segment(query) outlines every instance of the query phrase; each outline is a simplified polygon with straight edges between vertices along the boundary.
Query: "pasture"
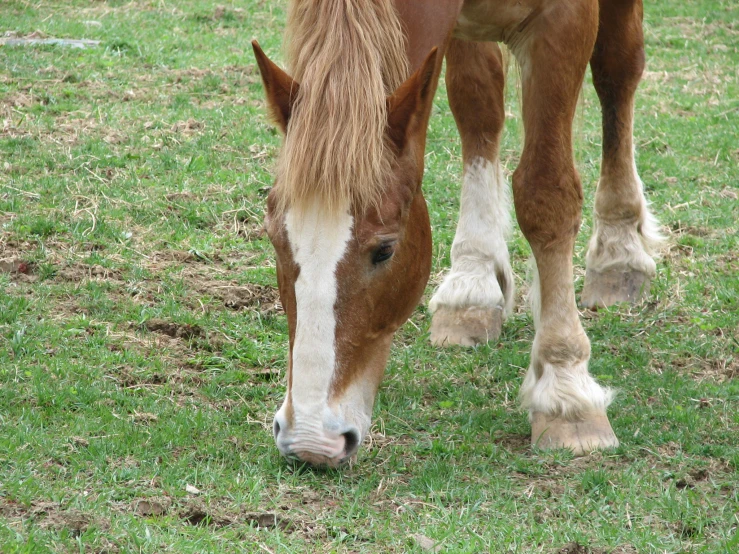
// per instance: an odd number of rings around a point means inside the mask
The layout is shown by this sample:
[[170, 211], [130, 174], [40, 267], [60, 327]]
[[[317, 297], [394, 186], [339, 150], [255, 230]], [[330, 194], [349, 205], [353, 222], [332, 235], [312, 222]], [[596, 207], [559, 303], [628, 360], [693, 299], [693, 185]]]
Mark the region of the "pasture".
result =
[[[739, 551], [739, 91], [739, 5], [732, 0], [648, 1], [644, 11], [648, 66], [637, 98], [635, 139], [638, 165], [652, 208], [669, 238], [648, 300], [581, 314], [592, 345], [591, 374], [621, 392], [608, 412], [621, 447], [577, 459], [562, 451], [533, 451], [529, 445], [529, 423], [515, 402], [533, 339], [533, 321], [524, 303], [529, 247], [517, 229], [509, 245], [518, 287], [516, 309], [499, 342], [472, 349], [431, 347], [426, 302], [446, 269], [457, 216], [461, 171], [459, 141], [442, 86], [437, 93], [428, 141], [424, 182], [434, 234], [434, 268], [424, 301], [397, 335], [377, 403], [372, 432], [352, 467], [322, 471], [288, 465], [276, 452], [270, 422], [283, 394], [288, 328], [277, 296], [273, 251], [260, 226], [280, 136], [267, 120], [262, 88], [249, 43], [254, 38], [279, 62], [286, 1], [130, 0], [2, 0], [0, 31], [9, 36], [98, 39], [98, 46], [78, 50], [58, 45], [0, 46], [0, 548], [1, 552], [327, 552], [714, 553]], [[600, 112], [588, 74], [576, 123], [576, 160], [587, 196], [576, 253], [576, 291], [581, 291], [600, 157]], [[511, 68], [502, 161], [509, 176], [516, 166], [522, 141], [515, 70]]]

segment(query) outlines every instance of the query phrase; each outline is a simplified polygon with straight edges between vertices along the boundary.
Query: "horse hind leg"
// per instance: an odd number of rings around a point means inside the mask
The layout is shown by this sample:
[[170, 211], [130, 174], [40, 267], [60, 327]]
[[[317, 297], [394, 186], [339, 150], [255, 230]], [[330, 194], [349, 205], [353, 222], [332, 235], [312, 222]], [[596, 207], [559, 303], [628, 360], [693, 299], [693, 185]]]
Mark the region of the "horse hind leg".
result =
[[605, 412], [613, 394], [598, 384], [589, 373], [590, 343], [581, 325], [575, 299], [573, 267], [573, 250], [580, 223], [583, 200], [581, 182], [574, 165], [572, 146], [572, 123], [584, 74], [597, 32], [597, 0], [580, 0], [559, 4], [539, 15], [530, 24], [527, 38], [512, 47], [522, 66], [523, 110], [525, 141], [520, 163], [513, 175], [513, 188], [516, 214], [521, 230], [531, 246], [538, 275], [532, 287], [536, 332], [531, 355], [531, 364], [520, 392], [523, 407], [528, 409], [532, 427], [531, 444], [541, 447], [565, 447], [578, 454], [619, 444]]
[[429, 303], [432, 314], [431, 341], [437, 345], [456, 344], [470, 346], [497, 339], [505, 317], [510, 313], [513, 303], [514, 283], [506, 242], [511, 226], [509, 191], [498, 160], [500, 139], [504, 123], [504, 95], [505, 71], [501, 52], [496, 43], [470, 42], [453, 39], [447, 51], [446, 83], [450, 106], [461, 136], [464, 170], [459, 220], [451, 252], [451, 269]]
[[644, 66], [644, 45], [642, 29], [642, 0], [600, 0], [600, 28], [591, 60], [593, 80], [602, 108], [603, 148], [601, 174], [595, 198], [594, 228], [586, 258], [586, 277], [580, 303], [585, 307], [607, 306], [620, 301], [633, 302], [648, 294], [651, 280], [655, 276], [656, 266], [652, 256], [662, 239], [655, 219], [649, 211], [634, 159], [633, 132], [634, 97]]

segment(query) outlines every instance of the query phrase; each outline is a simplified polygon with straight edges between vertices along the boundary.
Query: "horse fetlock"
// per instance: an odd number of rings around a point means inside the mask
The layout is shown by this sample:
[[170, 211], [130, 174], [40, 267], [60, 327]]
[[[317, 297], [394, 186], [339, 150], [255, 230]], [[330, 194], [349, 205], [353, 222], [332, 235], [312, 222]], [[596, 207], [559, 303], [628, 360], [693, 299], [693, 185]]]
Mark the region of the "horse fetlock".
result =
[[596, 220], [595, 231], [589, 245], [586, 261], [586, 277], [581, 299], [582, 306], [589, 308], [612, 305], [618, 302], [635, 302], [648, 295], [651, 282], [656, 273], [656, 264], [651, 254], [661, 240], [655, 224], [649, 217], [647, 223], [641, 224], [634, 220], [615, 223], [607, 223]]
[[531, 413], [545, 413], [549, 418], [560, 417], [570, 420], [577, 420], [590, 413], [605, 413], [614, 396], [614, 392], [598, 384], [588, 371], [589, 345], [572, 349], [547, 349], [537, 348], [538, 338], [532, 351], [532, 361], [519, 393], [522, 407]]
[[435, 312], [442, 307], [455, 308], [477, 307], [484, 308], [499, 308], [503, 311], [505, 316], [509, 315], [513, 307], [514, 294], [513, 275], [510, 263], [507, 259], [482, 263], [476, 260], [456, 260], [454, 266], [437, 290], [429, 303], [430, 311]]
[[532, 446], [545, 449], [562, 448], [570, 449], [577, 456], [585, 455], [593, 451], [617, 447], [619, 442], [605, 413], [589, 413], [577, 419], [572, 420], [562, 417], [552, 417], [542, 412], [533, 412], [530, 417], [532, 426], [531, 441]]
[[590, 269], [602, 272], [612, 268], [639, 270], [652, 278], [656, 272], [656, 264], [652, 256], [662, 240], [655, 224], [650, 221], [648, 224], [635, 219], [611, 222], [602, 220], [596, 217], [594, 224], [594, 231], [589, 243], [586, 258], [586, 265]]
[[[430, 302], [429, 307], [433, 314], [431, 329], [431, 340], [433, 344], [440, 346], [456, 345], [473, 346], [495, 340], [500, 336], [503, 322], [511, 310], [513, 301], [513, 282], [510, 264], [501, 264], [501, 268], [491, 267], [482, 272], [474, 272], [452, 271], [446, 278]], [[504, 276], [496, 278], [496, 270]]]

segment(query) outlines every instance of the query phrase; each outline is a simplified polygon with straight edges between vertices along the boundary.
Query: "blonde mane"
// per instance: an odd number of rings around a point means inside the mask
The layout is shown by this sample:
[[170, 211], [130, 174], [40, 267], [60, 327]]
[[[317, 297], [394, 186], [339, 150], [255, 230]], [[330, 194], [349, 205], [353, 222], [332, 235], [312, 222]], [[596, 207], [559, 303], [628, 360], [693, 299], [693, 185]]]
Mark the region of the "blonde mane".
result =
[[345, 209], [351, 202], [359, 211], [379, 202], [390, 166], [385, 134], [387, 122], [386, 98], [407, 78], [408, 66], [405, 54], [405, 39], [400, 21], [391, 0], [293, 0], [289, 8], [286, 34], [289, 71], [300, 86], [292, 111], [288, 130], [277, 166], [278, 180], [276, 190], [279, 210], [317, 200], [329, 210]]

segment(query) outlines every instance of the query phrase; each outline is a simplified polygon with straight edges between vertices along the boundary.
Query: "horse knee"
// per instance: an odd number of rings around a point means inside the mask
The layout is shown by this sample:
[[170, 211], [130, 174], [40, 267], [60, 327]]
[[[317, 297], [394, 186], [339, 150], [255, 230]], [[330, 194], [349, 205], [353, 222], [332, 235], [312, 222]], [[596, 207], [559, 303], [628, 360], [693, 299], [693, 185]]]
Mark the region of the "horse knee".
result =
[[544, 169], [526, 168], [523, 162], [514, 173], [513, 178], [514, 200], [517, 220], [522, 232], [533, 248], [565, 240], [573, 240], [579, 230], [583, 200], [582, 189], [579, 177], [574, 167], [556, 171]]

